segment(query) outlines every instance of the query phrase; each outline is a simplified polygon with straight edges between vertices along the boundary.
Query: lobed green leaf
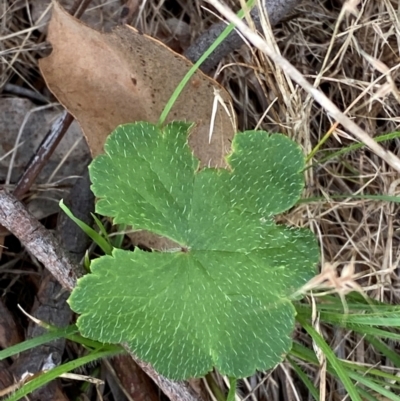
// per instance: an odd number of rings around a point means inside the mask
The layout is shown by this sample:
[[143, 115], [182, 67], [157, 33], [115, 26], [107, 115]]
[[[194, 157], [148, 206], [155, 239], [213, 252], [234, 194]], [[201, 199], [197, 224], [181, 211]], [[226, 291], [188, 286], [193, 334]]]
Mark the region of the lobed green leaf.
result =
[[292, 294], [314, 275], [319, 252], [315, 238], [309, 230], [276, 225], [272, 217], [295, 205], [303, 188], [304, 157], [299, 147], [283, 135], [252, 131], [236, 134], [232, 146], [233, 150], [227, 159], [230, 169], [199, 168], [199, 163], [190, 150], [187, 141], [191, 125], [175, 121], [161, 130], [148, 122], [119, 126], [109, 138], [105, 147], [106, 154], [96, 158], [90, 166], [92, 189], [99, 199], [96, 210], [99, 214], [113, 217], [115, 223], [132, 225], [137, 229], [144, 229], [169, 238], [178, 244], [178, 248], [164, 252], [145, 252], [137, 249], [133, 252], [114, 249], [111, 256], [104, 256], [92, 262], [92, 274], [81, 278], [69, 301], [72, 309], [81, 315], [77, 322], [82, 334], [102, 342], [127, 343], [138, 357], [151, 363], [158, 372], [172, 379], [180, 379], [203, 376], [214, 367], [230, 377], [246, 377], [258, 370], [266, 370], [280, 362], [291, 347], [291, 334], [294, 328], [295, 310], [291, 302]]

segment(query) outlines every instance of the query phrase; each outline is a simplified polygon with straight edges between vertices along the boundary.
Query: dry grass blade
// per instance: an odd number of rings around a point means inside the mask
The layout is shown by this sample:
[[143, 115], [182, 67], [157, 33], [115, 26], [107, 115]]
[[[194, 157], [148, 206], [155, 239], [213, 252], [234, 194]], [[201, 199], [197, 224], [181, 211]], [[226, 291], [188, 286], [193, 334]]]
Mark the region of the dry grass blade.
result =
[[283, 71], [308, 92], [309, 92], [320, 105], [324, 107], [326, 111], [352, 133], [358, 139], [365, 144], [385, 161], [400, 173], [400, 159], [392, 153], [386, 150], [374, 141], [369, 135], [350, 119], [340, 111], [338, 107], [331, 101], [319, 90], [310, 84], [301, 72], [297, 69], [285, 58], [279, 54], [260, 36], [249, 28], [236, 16], [234, 12], [218, 0], [206, 0], [212, 5], [230, 22], [233, 22], [245, 37], [256, 47], [263, 52], [282, 68]]

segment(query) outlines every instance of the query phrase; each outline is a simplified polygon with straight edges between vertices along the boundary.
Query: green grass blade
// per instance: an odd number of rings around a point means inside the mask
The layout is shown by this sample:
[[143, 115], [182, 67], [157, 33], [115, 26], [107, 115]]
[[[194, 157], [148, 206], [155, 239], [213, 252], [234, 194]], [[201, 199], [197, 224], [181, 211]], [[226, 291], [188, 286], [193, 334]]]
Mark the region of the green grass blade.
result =
[[[387, 381], [399, 381], [400, 378], [394, 375], [383, 372], [375, 368], [371, 368], [370, 366], [365, 366], [354, 363], [347, 361], [340, 361], [345, 366], [349, 376], [350, 377], [354, 378], [353, 373], [361, 372], [363, 376], [364, 375], [374, 375], [385, 378], [387, 380], [385, 383], [389, 383]], [[290, 356], [301, 360], [313, 365], [318, 366], [319, 364], [317, 359], [314, 353], [308, 348], [295, 342], [294, 341], [292, 349], [290, 352]], [[377, 398], [370, 394], [362, 388], [357, 388], [357, 391], [362, 395], [363, 399], [374, 401], [378, 401]], [[339, 378], [338, 374], [332, 367], [332, 366], [328, 360], [327, 369], [328, 373], [334, 377]]]
[[297, 319], [301, 325], [307, 332], [311, 336], [313, 340], [316, 344], [322, 351], [336, 373], [338, 377], [347, 391], [352, 401], [360, 401], [362, 400], [359, 393], [350, 378], [347, 370], [336, 356], [333, 351], [318, 332], [301, 317], [301, 316], [297, 316]]
[[118, 225], [118, 231], [117, 235], [113, 236], [110, 236], [110, 240], [113, 247], [116, 248], [120, 249], [122, 247], [123, 241], [125, 237], [125, 232], [124, 232], [127, 228], [128, 226], [125, 224], [122, 224]]
[[69, 218], [73, 221], [103, 250], [103, 252], [108, 255], [111, 255], [113, 249], [110, 243], [102, 236], [85, 223], [74, 216], [67, 206], [63, 203], [63, 199], [59, 203], [60, 208], [66, 213]]
[[86, 272], [89, 273], [90, 273], [91, 269], [90, 271], [91, 260], [90, 259], [88, 250], [86, 250], [85, 255], [83, 261], [83, 266]]
[[361, 388], [359, 389], [361, 396], [362, 394], [363, 400], [370, 401], [382, 401], [370, 394], [366, 391]]
[[[324, 157], [320, 160], [318, 160], [318, 164], [321, 164], [332, 159], [359, 149], [366, 147], [367, 146], [363, 143], [357, 143], [346, 147], [338, 151], [331, 153]], [[400, 137], [400, 132], [394, 132], [392, 133], [386, 134], [375, 137], [374, 139], [377, 143], [390, 140], [395, 139]], [[323, 151], [321, 151], [317, 153], [321, 153]]]
[[99, 227], [100, 231], [101, 232], [103, 237], [107, 239], [108, 238], [108, 234], [106, 229], [105, 227], [99, 218], [93, 213], [91, 213], [91, 215], [93, 218], [97, 226]]
[[[166, 119], [178, 97], [193, 75], [197, 71], [201, 65], [211, 54], [225, 39], [235, 28], [235, 24], [230, 23], [207, 50], [204, 53], [200, 58], [190, 69], [176, 88], [173, 93], [171, 97], [164, 108], [162, 112], [159, 120], [158, 125], [161, 126], [165, 123]], [[249, 9], [252, 7], [256, 0], [251, 0], [246, 3]], [[240, 10], [237, 14], [239, 18], [243, 18], [245, 14], [243, 10]]]
[[62, 375], [86, 364], [102, 358], [106, 358], [120, 354], [124, 352], [124, 349], [111, 346], [104, 350], [96, 350], [85, 356], [56, 367], [42, 374], [36, 378], [28, 382], [19, 389], [8, 398], [7, 401], [16, 401], [22, 399], [32, 392], [43, 386]]
[[386, 339], [390, 339], [398, 341], [400, 341], [400, 334], [386, 330], [380, 329], [374, 327], [370, 327], [364, 326], [362, 327], [354, 325], [343, 325], [342, 327], [352, 330], [362, 335], [368, 335]]
[[379, 313], [365, 313], [364, 315], [360, 314], [347, 314], [349, 315], [321, 312], [321, 319], [325, 322], [334, 323], [338, 323], [344, 325], [348, 324], [350, 325], [369, 326], [373, 326], [390, 327], [395, 328], [400, 327], [400, 316], [399, 311], [395, 311], [392, 313], [390, 313], [385, 316], [379, 316]]
[[399, 382], [400, 378], [394, 374], [385, 372], [382, 370], [377, 369], [379, 368], [374, 368], [369, 365], [359, 364], [359, 363], [342, 360], [343, 365], [345, 365], [348, 369], [364, 376], [368, 375], [367, 376], [371, 378], [371, 380], [378, 381], [383, 381], [380, 379], [385, 379], [387, 384], [387, 380], [392, 382], [390, 385], [393, 387], [400, 388], [400, 384], [394, 384], [395, 382]]
[[287, 359], [290, 364], [292, 368], [307, 388], [310, 393], [316, 401], [319, 401], [320, 397], [319, 396], [319, 392], [309, 378], [303, 371], [300, 367], [293, 359], [288, 356]]
[[299, 359], [303, 361], [317, 366], [319, 365], [318, 360], [314, 352], [310, 349], [306, 347], [305, 346], [295, 342], [293, 342], [292, 347], [289, 354], [291, 356]]
[[0, 351], [0, 360], [2, 360], [12, 356], [36, 347], [56, 340], [60, 338], [64, 338], [74, 342], [82, 345], [90, 349], [98, 349], [102, 344], [102, 343], [83, 337], [79, 334], [76, 325], [71, 325], [64, 328], [50, 328], [48, 332], [42, 335], [12, 346]]
[[396, 352], [391, 349], [379, 339], [375, 338], [370, 335], [366, 335], [366, 339], [379, 353], [385, 356], [390, 359], [393, 364], [398, 368], [400, 368], [400, 357], [397, 352]]
[[205, 377], [205, 379], [213, 395], [217, 401], [226, 401], [226, 398], [221, 389], [217, 383], [214, 379], [211, 373], [208, 373]]
[[233, 377], [229, 377], [229, 381], [230, 387], [227, 397], [226, 401], [235, 401], [236, 390], [237, 384], [237, 379]]
[[[349, 315], [361, 319], [365, 316], [369, 317], [374, 315], [381, 317], [385, 316], [395, 318], [400, 317], [400, 306], [379, 302], [369, 298], [366, 301], [360, 294], [352, 292], [346, 296], [347, 305], [349, 313], [344, 314], [337, 311], [343, 310], [343, 303], [337, 296], [327, 295], [320, 298], [321, 302], [316, 303], [317, 310], [322, 314], [328, 313], [335, 317], [335, 322], [338, 321], [345, 320], [349, 321]], [[309, 304], [296, 302], [295, 306], [298, 314], [301, 314], [308, 318], [311, 317], [312, 310]], [[394, 326], [397, 327], [397, 321]]]
[[356, 200], [363, 199], [377, 201], [400, 203], [400, 197], [396, 196], [384, 195], [357, 195], [348, 194], [344, 195], [330, 195], [328, 200], [324, 197], [313, 197], [301, 199], [297, 202], [297, 205], [303, 204], [316, 203], [325, 203], [331, 200], [347, 199], [347, 198]]
[[[319, 366], [319, 364], [316, 355], [308, 348], [295, 342], [293, 344], [292, 350], [290, 351], [290, 355], [298, 359], [306, 362], [315, 366]], [[371, 395], [367, 392], [361, 388], [357, 389], [364, 399], [371, 401], [380, 401]], [[329, 374], [338, 379], [338, 376], [336, 372], [328, 362], [327, 366], [327, 370]]]
[[2, 360], [22, 352], [44, 344], [61, 338], [66, 338], [71, 335], [75, 334], [79, 331], [75, 325], [72, 325], [65, 328], [53, 329], [46, 333], [42, 335], [7, 348], [1, 351], [0, 352], [0, 360]]
[[400, 397], [396, 395], [392, 392], [391, 391], [386, 389], [384, 386], [390, 384], [386, 382], [385, 382], [381, 384], [374, 381], [364, 376], [354, 372], [350, 372], [349, 375], [352, 379], [360, 383], [374, 391], [379, 394], [380, 394], [386, 398], [384, 399], [395, 401], [400, 401]]

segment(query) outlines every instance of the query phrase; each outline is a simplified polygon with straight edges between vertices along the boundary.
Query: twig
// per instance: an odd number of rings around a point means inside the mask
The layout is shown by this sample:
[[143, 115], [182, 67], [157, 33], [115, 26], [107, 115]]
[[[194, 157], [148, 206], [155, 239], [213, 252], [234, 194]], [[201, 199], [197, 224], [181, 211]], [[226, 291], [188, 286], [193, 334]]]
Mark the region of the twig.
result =
[[21, 177], [19, 179], [13, 192], [14, 196], [19, 199], [27, 192], [51, 156], [71, 124], [74, 118], [68, 112], [64, 111], [63, 113], [54, 123], [29, 163]]
[[33, 108], [26, 113], [23, 120], [22, 125], [21, 123], [17, 136], [16, 134], [14, 149], [9, 163], [7, 175], [5, 181], [5, 185], [8, 186], [11, 181], [12, 172], [14, 164], [21, 141], [21, 138], [26, 126], [27, 125], [32, 114], [36, 112], [40, 112], [45, 110], [49, 108], [53, 108], [59, 104], [57, 103], [52, 103], [44, 105]]
[[247, 40], [264, 53], [274, 62], [292, 79], [296, 82], [304, 89], [313, 96], [316, 101], [335, 119], [341, 124], [359, 140], [367, 146], [376, 154], [384, 160], [397, 171], [400, 172], [400, 159], [391, 152], [387, 151], [376, 142], [363, 130], [348, 117], [340, 111], [338, 107], [319, 90], [306, 80], [306, 79], [289, 61], [279, 54], [262, 39], [258, 34], [254, 32], [233, 13], [233, 11], [219, 0], [207, 0], [207, 2], [214, 6], [229, 22], [233, 22]]
[[[184, 54], [186, 57], [194, 63], [200, 58], [205, 51], [217, 38], [226, 27], [226, 23], [222, 22], [213, 25], [203, 34], [188, 48]], [[210, 56], [202, 65], [201, 68], [203, 72], [209, 72], [220, 62], [222, 58], [226, 56], [244, 44], [243, 40], [237, 32], [233, 31]], [[276, 25], [296, 6], [301, 3], [302, 0], [264, 0], [265, 7], [268, 13], [269, 20], [272, 26]], [[250, 13], [257, 29], [261, 29], [261, 24], [260, 17], [257, 6]]]
[[48, 99], [40, 93], [30, 89], [17, 85], [10, 83], [6, 83], [3, 88], [3, 91], [6, 92], [16, 95], [19, 97], [25, 97], [30, 99], [36, 101], [43, 103], [49, 103], [49, 99]]
[[83, 274], [83, 269], [73, 262], [67, 254], [56, 237], [39, 222], [34, 216], [29, 213], [23, 205], [16, 197], [2, 190], [0, 193], [0, 224], [17, 237], [30, 253], [34, 255], [51, 273], [63, 287], [71, 291], [75, 287], [78, 277]]
[[70, 14], [79, 19], [83, 14], [91, 2], [93, 0], [76, 0], [69, 11]]

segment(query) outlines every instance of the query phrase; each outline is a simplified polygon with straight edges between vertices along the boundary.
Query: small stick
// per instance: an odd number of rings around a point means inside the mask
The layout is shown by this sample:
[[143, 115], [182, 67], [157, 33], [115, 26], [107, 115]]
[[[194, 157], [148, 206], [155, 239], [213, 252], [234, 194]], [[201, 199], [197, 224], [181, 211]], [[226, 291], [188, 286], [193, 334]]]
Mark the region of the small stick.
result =
[[28, 212], [22, 203], [14, 196], [1, 189], [0, 194], [0, 224], [17, 237], [30, 253], [36, 257], [44, 265], [63, 287], [70, 291], [76, 286], [77, 278], [83, 274], [83, 269], [73, 262], [67, 254], [56, 237], [48, 230], [32, 215]]
[[49, 103], [49, 99], [48, 99], [40, 93], [35, 91], [15, 84], [10, 83], [6, 83], [3, 88], [3, 91], [6, 92], [10, 93], [19, 97], [24, 97], [43, 103]]
[[64, 111], [62, 115], [55, 121], [34, 155], [31, 159], [23, 174], [19, 179], [13, 192], [14, 196], [19, 199], [27, 192], [51, 156], [71, 124], [74, 118], [68, 112]]
[[79, 19], [83, 14], [91, 2], [91, 0], [76, 0], [69, 11], [70, 14]]

